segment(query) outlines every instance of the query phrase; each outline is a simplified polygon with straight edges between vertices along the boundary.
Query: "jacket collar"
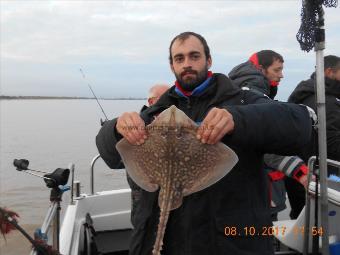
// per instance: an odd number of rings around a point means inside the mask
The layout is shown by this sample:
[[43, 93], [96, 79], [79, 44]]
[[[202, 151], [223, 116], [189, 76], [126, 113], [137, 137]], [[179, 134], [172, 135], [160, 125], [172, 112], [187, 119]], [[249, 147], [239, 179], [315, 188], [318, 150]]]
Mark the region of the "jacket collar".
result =
[[[339, 97], [340, 95], [340, 81], [339, 81], [325, 77], [325, 93], [334, 95]], [[311, 74], [311, 79], [316, 80], [316, 74], [315, 72]]]
[[210, 84], [211, 76], [212, 78], [213, 74], [211, 71], [209, 71], [207, 77], [207, 79], [193, 90], [194, 91], [185, 91], [177, 80], [175, 83], [175, 91], [179, 96], [184, 97], [197, 96], [201, 95], [204, 91]]
[[147, 119], [147, 116], [150, 115], [158, 114], [172, 105], [178, 105], [180, 100], [190, 100], [194, 98], [202, 99], [209, 98], [209, 105], [216, 105], [231, 98], [232, 97], [240, 93], [241, 89], [236, 86], [223, 74], [215, 73], [211, 78], [209, 85], [203, 92], [202, 94], [196, 97], [182, 97], [177, 94], [175, 90], [175, 86], [171, 87], [166, 94], [162, 95], [160, 99], [155, 104], [143, 111], [141, 115], [146, 123], [150, 123], [152, 121]]

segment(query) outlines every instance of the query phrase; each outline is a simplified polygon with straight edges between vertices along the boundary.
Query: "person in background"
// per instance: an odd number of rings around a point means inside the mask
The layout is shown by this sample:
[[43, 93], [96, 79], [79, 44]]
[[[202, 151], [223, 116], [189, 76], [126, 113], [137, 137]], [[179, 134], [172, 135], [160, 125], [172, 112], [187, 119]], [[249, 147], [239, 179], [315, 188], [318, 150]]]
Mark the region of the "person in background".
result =
[[249, 89], [256, 93], [260, 93], [265, 95], [272, 99], [274, 99], [277, 93], [280, 80], [283, 78], [283, 66], [284, 60], [282, 56], [278, 53], [274, 51], [270, 50], [263, 50], [253, 54], [247, 61], [236, 66], [230, 71], [228, 75], [231, 80], [239, 87]]
[[[324, 56], [325, 94], [326, 110], [326, 121], [327, 143], [327, 158], [338, 161], [340, 161], [340, 57], [333, 55]], [[315, 89], [316, 79], [316, 75], [314, 72], [310, 78], [299, 83], [288, 99], [288, 102], [306, 105], [317, 111], [316, 102], [316, 93]], [[311, 146], [305, 147], [304, 156], [307, 160], [311, 156], [316, 154], [316, 143], [313, 141]], [[328, 166], [328, 174], [334, 174], [339, 175], [339, 169]]]
[[[175, 84], [161, 97], [157, 103], [140, 113], [134, 112], [125, 112], [117, 118], [105, 123], [96, 137], [96, 142], [99, 153], [110, 168], [122, 159], [114, 146], [123, 138], [133, 145], [143, 144], [148, 137], [144, 126], [152, 122], [154, 116], [173, 105], [186, 113], [192, 120], [201, 124], [196, 133], [198, 140], [205, 144], [215, 144], [220, 141], [233, 149], [238, 156], [239, 161], [229, 174], [208, 188], [185, 197], [181, 206], [170, 213], [166, 228], [162, 253], [164, 255], [223, 255], [273, 255], [272, 236], [249, 236], [246, 231], [251, 227], [260, 233], [264, 228], [272, 225], [268, 204], [268, 193], [265, 186], [267, 175], [262, 171], [263, 153], [276, 153], [284, 155], [297, 154], [310, 139], [312, 125], [307, 108], [299, 105], [276, 102], [260, 95], [239, 89], [225, 75], [211, 72], [212, 59], [207, 41], [200, 35], [193, 32], [185, 32], [176, 36], [170, 43], [169, 52], [170, 67], [176, 78]], [[136, 223], [130, 242], [130, 255], [150, 255], [155, 241], [159, 219], [158, 192], [142, 191], [139, 209], [136, 213]]]
[[[264, 169], [268, 174], [270, 186], [269, 187], [269, 192], [271, 199], [271, 204], [272, 220], [276, 222], [278, 213], [286, 208], [286, 189], [291, 206], [290, 218], [295, 219], [299, 215], [305, 204], [305, 189], [307, 185], [307, 178], [308, 168], [302, 159], [297, 156], [283, 156], [272, 154], [267, 154], [264, 158]], [[264, 94], [273, 100], [277, 93], [279, 83], [283, 77], [283, 68], [284, 58], [278, 53], [271, 50], [262, 50], [251, 55], [250, 59], [234, 67], [228, 74], [230, 79], [239, 87], [243, 89], [248, 89], [256, 93]]]
[[[140, 201], [142, 189], [133, 181], [127, 173], [127, 181], [131, 190], [131, 217], [130, 217], [132, 225], [135, 227], [136, 223], [136, 211], [137, 213], [139, 207], [141, 206]], [[169, 85], [165, 84], [155, 84], [149, 89], [148, 93], [147, 102], [147, 106], [145, 105], [142, 107], [141, 112], [145, 110], [149, 107], [156, 103], [159, 99], [170, 87]], [[115, 165], [111, 165], [110, 167], [114, 169], [121, 169], [125, 168], [125, 167], [121, 161], [115, 163]]]
[[157, 84], [153, 86], [149, 89], [149, 91], [147, 100], [148, 102], [148, 106], [151, 106], [156, 103], [159, 99], [170, 87], [169, 85], [165, 84]]

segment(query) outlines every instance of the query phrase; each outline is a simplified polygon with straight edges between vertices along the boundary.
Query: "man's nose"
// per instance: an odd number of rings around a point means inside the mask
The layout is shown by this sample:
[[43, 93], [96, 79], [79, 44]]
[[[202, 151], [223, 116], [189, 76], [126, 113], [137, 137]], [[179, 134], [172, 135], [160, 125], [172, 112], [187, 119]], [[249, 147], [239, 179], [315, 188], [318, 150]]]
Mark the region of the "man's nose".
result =
[[190, 58], [188, 57], [184, 59], [183, 68], [187, 68], [192, 67], [192, 62]]

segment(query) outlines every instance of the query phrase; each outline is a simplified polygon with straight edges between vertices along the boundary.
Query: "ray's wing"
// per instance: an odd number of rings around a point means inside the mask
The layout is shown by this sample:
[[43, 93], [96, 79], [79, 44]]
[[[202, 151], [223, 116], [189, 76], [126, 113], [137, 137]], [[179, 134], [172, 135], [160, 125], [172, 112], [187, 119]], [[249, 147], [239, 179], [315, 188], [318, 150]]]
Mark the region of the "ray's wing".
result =
[[164, 154], [166, 153], [166, 143], [164, 139], [160, 139], [160, 134], [156, 131], [150, 133], [148, 138], [143, 145], [133, 145], [129, 143], [126, 139], [123, 139], [117, 143], [116, 147], [121, 156], [122, 160], [129, 175], [137, 185], [147, 191], [152, 192], [157, 190], [162, 180], [162, 171], [165, 167], [166, 162]]
[[[180, 193], [174, 193], [174, 196], [178, 195], [178, 199], [173, 200], [173, 207], [178, 207], [181, 203], [181, 197], [204, 189], [215, 183], [227, 174], [234, 166], [238, 160], [237, 155], [228, 147], [221, 143], [213, 145], [203, 144], [196, 138], [197, 126], [194, 122], [181, 111], [174, 106], [172, 106], [159, 115], [155, 121], [148, 126], [150, 131], [149, 136], [143, 145], [138, 146], [129, 144], [127, 140], [123, 139], [116, 145], [116, 147], [121, 156], [127, 171], [131, 177], [139, 186], [148, 191], [154, 191], [158, 189], [159, 185], [163, 185], [170, 179], [178, 180], [173, 183], [180, 183], [180, 187], [175, 187]], [[166, 129], [171, 127], [175, 127], [180, 128], [180, 137], [173, 138], [169, 139], [170, 135]]]
[[222, 143], [218, 143], [213, 145], [203, 144], [198, 140], [194, 136], [191, 130], [185, 131], [183, 133], [183, 138], [179, 147], [183, 148], [181, 153], [178, 156], [181, 167], [182, 174], [185, 176], [183, 183], [183, 195], [185, 196], [204, 189], [215, 183], [231, 171], [238, 161], [238, 158], [234, 151]]

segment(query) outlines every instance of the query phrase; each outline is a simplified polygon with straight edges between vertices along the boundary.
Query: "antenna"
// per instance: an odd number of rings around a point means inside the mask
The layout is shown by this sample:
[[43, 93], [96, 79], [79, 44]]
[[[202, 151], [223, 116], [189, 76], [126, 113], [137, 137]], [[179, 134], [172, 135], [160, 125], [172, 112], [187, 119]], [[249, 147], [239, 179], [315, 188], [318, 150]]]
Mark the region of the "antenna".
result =
[[101, 105], [92, 88], [88, 81], [87, 81], [84, 73], [82, 69], [81, 68], [79, 69], [81, 73], [83, 78], [87, 84], [96, 100], [98, 104], [101, 109], [101, 110], [104, 115], [106, 119], [107, 122], [108, 120], [108, 118], [104, 111], [104, 110]]

